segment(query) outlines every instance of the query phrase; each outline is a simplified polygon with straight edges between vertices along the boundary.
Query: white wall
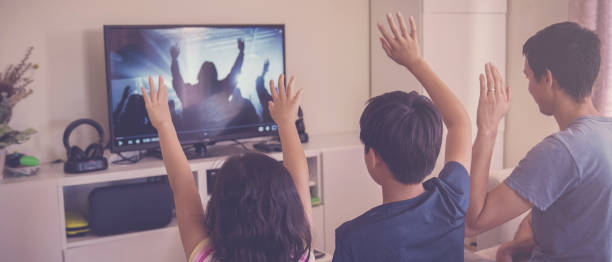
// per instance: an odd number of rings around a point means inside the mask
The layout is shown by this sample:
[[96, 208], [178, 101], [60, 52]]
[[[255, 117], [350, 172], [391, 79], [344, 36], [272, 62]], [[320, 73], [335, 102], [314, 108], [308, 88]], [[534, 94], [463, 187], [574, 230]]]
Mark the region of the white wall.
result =
[[[18, 128], [32, 127], [40, 131], [32, 140], [23, 145], [10, 147], [9, 151], [18, 150], [40, 157], [43, 162], [64, 157], [65, 151], [61, 143], [63, 131], [70, 122], [78, 118], [88, 117], [100, 121], [106, 128], [108, 124], [102, 24], [186, 24], [225, 23], [286, 23], [287, 72], [297, 76], [297, 86], [305, 89], [303, 102], [307, 131], [313, 134], [354, 131], [358, 130], [358, 119], [369, 94], [369, 73], [368, 26], [369, 2], [365, 0], [338, 0], [288, 1], [276, 0], [254, 1], [241, 0], [207, 1], [118, 0], [94, 1], [61, 0], [51, 1], [23, 0], [19, 1], [0, 1], [0, 69], [4, 69], [6, 65], [18, 62], [27, 46], [35, 46], [32, 61], [39, 63], [41, 67], [34, 75], [33, 94], [16, 106], [11, 126]], [[82, 146], [89, 144], [87, 128], [79, 131], [81, 138], [75, 137], [71, 141]]]
[[557, 22], [567, 21], [569, 0], [509, 0], [508, 4], [507, 41], [507, 81], [510, 86], [513, 101], [506, 122], [506, 130], [504, 160], [504, 167], [511, 167], [516, 166], [529, 150], [544, 138], [559, 130], [554, 118], [542, 115], [527, 89], [529, 83], [523, 74], [524, 57], [522, 53], [522, 46], [527, 39], [543, 28]]

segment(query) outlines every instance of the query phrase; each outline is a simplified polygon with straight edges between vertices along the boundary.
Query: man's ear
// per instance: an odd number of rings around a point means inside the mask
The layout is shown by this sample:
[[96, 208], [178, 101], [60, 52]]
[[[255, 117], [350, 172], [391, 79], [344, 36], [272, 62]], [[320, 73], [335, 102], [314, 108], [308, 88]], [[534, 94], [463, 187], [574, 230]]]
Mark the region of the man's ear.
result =
[[545, 70], [544, 78], [546, 86], [546, 87], [550, 89], [553, 85], [554, 84], [556, 84], [556, 80], [552, 75], [551, 71], [548, 69]]

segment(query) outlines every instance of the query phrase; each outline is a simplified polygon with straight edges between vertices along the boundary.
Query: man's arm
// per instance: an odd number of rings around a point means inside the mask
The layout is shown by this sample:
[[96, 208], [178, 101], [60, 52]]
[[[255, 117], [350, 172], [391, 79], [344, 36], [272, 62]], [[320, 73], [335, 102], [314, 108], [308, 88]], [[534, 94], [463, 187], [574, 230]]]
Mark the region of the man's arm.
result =
[[131, 91], [131, 87], [129, 85], [125, 87], [123, 91], [122, 96], [118, 105], [115, 110], [114, 110], [112, 115], [113, 117], [113, 119], [112, 119], [116, 126], [119, 122], [119, 117], [121, 112], [122, 112], [126, 101], [129, 96]]
[[262, 73], [256, 80], [256, 90], [259, 98], [263, 107], [267, 107], [267, 102], [271, 100], [271, 97], [265, 87], [265, 76], [268, 70], [269, 66], [269, 60], [265, 60]]
[[244, 39], [238, 39], [239, 54], [236, 59], [232, 67], [230, 72], [227, 77], [223, 80], [221, 84], [223, 89], [221, 92], [225, 93], [228, 96], [232, 94], [238, 83], [238, 77], [241, 72], [242, 67], [244, 59]]
[[499, 185], [490, 192], [487, 191], [491, 158], [499, 124], [504, 115], [508, 112], [510, 103], [510, 88], [505, 87], [501, 75], [493, 65], [489, 63], [485, 65], [486, 76], [480, 74], [480, 96], [477, 114], [477, 120], [478, 132], [473, 147], [470, 180], [470, 202], [466, 218], [466, 236], [474, 236], [501, 224], [517, 216], [531, 208], [532, 204], [520, 196], [507, 185], [503, 183]]
[[198, 243], [208, 237], [203, 224], [204, 218], [204, 211], [201, 200], [197, 191], [194, 178], [183, 150], [180, 144], [174, 127], [171, 118], [168, 105], [167, 88], [163, 83], [161, 75], [159, 78], [159, 90], [157, 93], [152, 77], [149, 77], [150, 91], [150, 95], [141, 87], [145, 102], [147, 113], [153, 125], [157, 130], [164, 163], [173, 193], [180, 236], [186, 257], [189, 258], [191, 253]]
[[284, 75], [280, 74], [278, 81], [278, 93], [272, 79], [270, 82], [270, 89], [273, 100], [269, 102], [269, 110], [273, 119], [277, 125], [282, 147], [284, 165], [287, 169], [292, 177], [304, 208], [305, 215], [309, 222], [312, 221], [312, 209], [309, 185], [309, 176], [308, 167], [304, 151], [301, 144], [295, 124], [298, 109], [301, 95], [303, 90], [301, 89], [294, 94], [293, 90], [294, 78], [291, 77], [288, 84], [285, 89], [285, 82]]
[[535, 247], [535, 242], [533, 236], [531, 221], [531, 211], [522, 221], [519, 227], [513, 240], [509, 242], [505, 243], [498, 248], [497, 255], [497, 261], [506, 261], [510, 262], [515, 261], [526, 261], [530, 257], [534, 247]]
[[380, 38], [383, 48], [388, 56], [399, 64], [405, 66], [418, 80], [424, 87], [435, 105], [441, 113], [444, 122], [448, 130], [446, 145], [446, 149], [445, 162], [454, 161], [461, 163], [469, 171], [469, 166], [471, 154], [471, 123], [468, 115], [464, 107], [455, 95], [433, 71], [420, 55], [417, 37], [416, 27], [413, 17], [410, 18], [410, 32], [408, 32], [405, 22], [401, 14], [398, 12], [397, 17], [399, 24], [399, 30], [396, 25], [391, 14], [386, 15], [392, 33], [389, 33], [382, 24], [378, 24], [379, 29], [383, 37]]
[[183, 91], [184, 87], [184, 81], [180, 72], [180, 70], [178, 64], [177, 58], [180, 52], [180, 51], [177, 46], [173, 46], [170, 50], [172, 60], [171, 63], [171, 67], [172, 81], [173, 87], [177, 95], [177, 97], [183, 101], [183, 97], [184, 93]]

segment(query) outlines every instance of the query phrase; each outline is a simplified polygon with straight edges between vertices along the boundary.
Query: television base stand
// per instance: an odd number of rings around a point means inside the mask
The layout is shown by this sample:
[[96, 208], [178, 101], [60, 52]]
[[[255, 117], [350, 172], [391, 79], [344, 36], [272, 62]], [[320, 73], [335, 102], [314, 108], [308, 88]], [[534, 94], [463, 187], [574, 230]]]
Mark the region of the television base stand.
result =
[[274, 152], [282, 152], [282, 147], [280, 142], [275, 140], [270, 140], [272, 141], [264, 141], [257, 143], [253, 144], [253, 148], [262, 152], [267, 152], [265, 153]]
[[202, 143], [197, 143], [185, 148], [183, 148], [184, 151], [186, 156], [188, 160], [208, 157], [208, 152], [206, 144]]
[[[190, 145], [186, 146], [183, 146], [183, 150], [187, 159], [189, 160], [209, 157], [207, 148], [206, 144], [202, 143], [197, 143], [195, 144]], [[158, 149], [148, 150], [147, 155], [153, 156], [163, 160], [163, 156], [161, 151], [158, 147]]]

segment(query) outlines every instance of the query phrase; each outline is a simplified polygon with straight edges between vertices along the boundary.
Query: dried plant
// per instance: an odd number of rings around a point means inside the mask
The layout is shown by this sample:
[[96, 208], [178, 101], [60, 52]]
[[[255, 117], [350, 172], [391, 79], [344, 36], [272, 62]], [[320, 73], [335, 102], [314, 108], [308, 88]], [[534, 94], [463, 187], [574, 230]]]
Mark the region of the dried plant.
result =
[[15, 130], [7, 126], [12, 116], [13, 107], [20, 101], [34, 92], [27, 86], [33, 82], [32, 78], [26, 75], [29, 71], [37, 69], [39, 66], [28, 61], [33, 51], [33, 47], [28, 48], [24, 57], [18, 65], [9, 65], [5, 71], [0, 73], [0, 149], [12, 144], [19, 144], [28, 140], [36, 131], [30, 128], [23, 131]]
[[15, 144], [20, 144], [26, 142], [32, 135], [36, 133], [36, 130], [29, 128], [25, 130], [21, 131], [15, 130], [10, 127], [6, 124], [0, 124], [0, 148], [4, 148], [10, 145]]
[[17, 66], [9, 65], [5, 72], [0, 74], [0, 95], [9, 99], [11, 107], [24, 98], [30, 95], [34, 91], [26, 87], [33, 82], [33, 79], [23, 75], [32, 69], [36, 69], [38, 66], [28, 62], [29, 59], [33, 50], [33, 47], [29, 47], [25, 56]]

